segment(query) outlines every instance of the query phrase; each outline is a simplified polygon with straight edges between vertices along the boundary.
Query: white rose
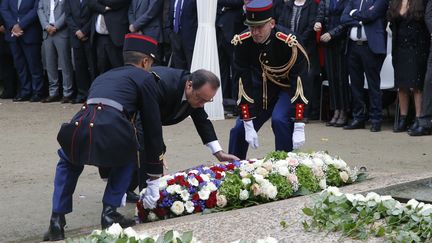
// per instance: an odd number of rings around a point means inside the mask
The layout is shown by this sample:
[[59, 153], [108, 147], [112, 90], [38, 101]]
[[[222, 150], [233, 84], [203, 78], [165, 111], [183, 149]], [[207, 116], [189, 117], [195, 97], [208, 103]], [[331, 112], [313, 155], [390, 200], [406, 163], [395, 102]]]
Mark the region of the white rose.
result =
[[148, 215], [148, 220], [150, 221], [154, 221], [158, 220], [158, 217], [154, 212], [150, 211]]
[[256, 168], [257, 167], [259, 167], [263, 165], [263, 161], [265, 160], [257, 160], [255, 161], [254, 161], [252, 165]]
[[[287, 167], [289, 164], [290, 163], [286, 160], [279, 160], [275, 162], [274, 165], [276, 167]], [[297, 162], [298, 164], [298, 159]]]
[[209, 196], [211, 192], [209, 190], [201, 189], [198, 193], [200, 199], [203, 200], [208, 200]]
[[197, 174], [200, 172], [198, 170], [192, 170], [188, 171], [189, 175], [190, 173]]
[[227, 200], [225, 196], [220, 194], [217, 194], [216, 197], [217, 201], [216, 203], [218, 207], [225, 207], [227, 203]]
[[172, 208], [170, 208], [173, 213], [177, 215], [181, 215], [184, 211], [184, 206], [183, 202], [179, 201], [175, 201], [171, 207]]
[[253, 171], [255, 168], [256, 167], [252, 164], [248, 163], [243, 165], [239, 168], [243, 171], [245, 171], [249, 173]]
[[314, 164], [312, 160], [309, 158], [305, 158], [303, 161], [302, 159], [300, 163], [310, 168], [312, 168]]
[[206, 174], [202, 174], [200, 175], [203, 181], [208, 182], [210, 181], [210, 179], [208, 175]]
[[181, 186], [179, 185], [174, 185], [174, 189], [175, 193], [179, 194], [180, 195], [183, 190]]
[[249, 174], [249, 173], [243, 170], [241, 171], [239, 172], [241, 173], [239, 173], [242, 178], [244, 178], [248, 176]]
[[271, 162], [267, 161], [263, 163], [262, 166], [264, 168], [268, 171], [271, 172], [273, 168], [273, 164]]
[[345, 184], [347, 181], [348, 181], [349, 177], [348, 173], [344, 171], [343, 171], [339, 173], [340, 177]]
[[347, 166], [346, 162], [344, 160], [340, 159], [338, 159], [337, 162], [338, 169], [345, 169]]
[[120, 237], [120, 235], [121, 235], [123, 231], [122, 227], [117, 223], [115, 223], [109, 227], [106, 231], [106, 233], [115, 237]]
[[366, 202], [367, 201], [365, 197], [361, 194], [356, 194], [355, 196], [357, 201], [362, 202]]
[[185, 204], [185, 208], [188, 214], [189, 213], [193, 213], [194, 209], [195, 209], [194, 204], [193, 202], [189, 201], [188, 200]]
[[138, 234], [137, 233], [133, 228], [129, 227], [124, 230], [124, 234], [129, 237], [135, 237], [136, 240], [138, 238]]
[[288, 159], [288, 165], [293, 167], [297, 167], [299, 165], [299, 161], [295, 158], [292, 158]]
[[245, 185], [245, 186], [250, 184], [251, 182], [252, 181], [248, 178], [243, 178], [242, 181], [243, 185]]
[[341, 196], [342, 194], [339, 189], [339, 188], [331, 186], [327, 188], [327, 192], [328, 192], [333, 195], [337, 196]]
[[263, 176], [258, 174], [254, 174], [253, 176], [255, 179], [255, 181], [261, 184], [264, 180], [264, 177]]
[[199, 181], [194, 177], [192, 178], [188, 178], [188, 183], [193, 186], [198, 186], [199, 185]]
[[259, 184], [255, 183], [251, 186], [251, 191], [253, 192], [254, 196], [257, 196], [261, 194], [261, 188]]
[[255, 172], [255, 173], [263, 176], [264, 178], [267, 177], [268, 173], [269, 175], [269, 170], [268, 172], [265, 168], [261, 167], [258, 167]]
[[381, 196], [374, 192], [371, 192], [367, 194], [366, 197], [366, 201], [370, 201], [372, 200], [378, 203], [381, 202]]
[[183, 201], [188, 201], [190, 197], [190, 192], [189, 194], [188, 190], [182, 190], [180, 193], [180, 195]]
[[167, 187], [166, 190], [169, 194], [174, 194], [175, 192], [175, 186], [177, 185], [171, 185]]
[[354, 194], [346, 193], [345, 195], [348, 201], [353, 202], [356, 198]]
[[165, 189], [168, 185], [166, 180], [160, 180], [159, 185], [159, 190], [161, 191]]
[[287, 167], [277, 167], [276, 171], [281, 175], [287, 177], [289, 173], [289, 171]]
[[262, 186], [262, 194], [264, 194], [264, 196], [270, 199], [275, 199], [277, 195], [277, 188], [275, 186], [268, 182], [269, 183], [263, 183]]
[[249, 197], [249, 192], [246, 190], [241, 190], [239, 195], [239, 199], [243, 201], [243, 200], [247, 200]]
[[313, 161], [314, 165], [320, 167], [322, 167], [324, 164], [325, 163], [321, 160], [323, 159], [318, 158], [314, 158]]
[[203, 188], [211, 192], [216, 191], [217, 189], [217, 188], [213, 182], [208, 182], [206, 186]]
[[322, 190], [325, 190], [327, 188], [326, 179], [324, 178], [319, 181], [319, 185]]

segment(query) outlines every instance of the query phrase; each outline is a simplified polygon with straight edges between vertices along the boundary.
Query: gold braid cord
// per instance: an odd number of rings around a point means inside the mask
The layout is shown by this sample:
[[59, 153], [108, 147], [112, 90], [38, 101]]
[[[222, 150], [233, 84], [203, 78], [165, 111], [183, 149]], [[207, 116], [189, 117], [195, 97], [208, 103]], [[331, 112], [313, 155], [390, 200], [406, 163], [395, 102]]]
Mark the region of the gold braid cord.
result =
[[241, 105], [240, 104], [242, 97], [248, 102], [253, 104], [254, 102], [254, 100], [247, 95], [244, 89], [243, 83], [241, 77], [239, 80], [239, 89], [238, 96], [237, 105]]
[[231, 44], [235, 45], [236, 47], [239, 43], [242, 44], [242, 41], [239, 35], [234, 35], [233, 39], [231, 40]]
[[308, 104], [308, 100], [307, 99], [304, 95], [303, 89], [302, 82], [300, 77], [297, 77], [297, 86], [296, 93], [294, 95], [291, 100], [291, 103], [294, 103], [295, 100], [300, 97], [302, 101], [306, 104]]

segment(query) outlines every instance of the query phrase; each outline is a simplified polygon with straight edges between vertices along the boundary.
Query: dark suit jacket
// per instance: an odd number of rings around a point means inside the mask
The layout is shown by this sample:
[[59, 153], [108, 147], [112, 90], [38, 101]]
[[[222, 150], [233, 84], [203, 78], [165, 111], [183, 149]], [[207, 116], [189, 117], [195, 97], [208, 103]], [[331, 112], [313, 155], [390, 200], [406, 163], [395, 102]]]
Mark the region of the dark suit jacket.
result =
[[244, 4], [243, 0], [218, 0], [216, 26], [220, 28], [224, 35], [224, 37], [227, 42], [231, 42], [234, 35], [242, 31], [245, 27], [243, 23], [244, 19], [243, 10], [243, 4]]
[[186, 109], [181, 113], [182, 99], [186, 82], [189, 78], [190, 74], [188, 71], [161, 66], [151, 68], [152, 72], [156, 73], [160, 78], [158, 85], [160, 92], [161, 101], [159, 102], [162, 126], [171, 125], [176, 124], [191, 116], [195, 126], [202, 140], [203, 144], [217, 140], [217, 137], [214, 128], [205, 111], [204, 108], [192, 108], [188, 103]]
[[144, 35], [149, 36], [155, 39], [159, 42], [162, 42], [162, 22], [163, 0], [132, 0], [130, 5], [128, 14], [129, 24], [133, 24], [134, 28], [142, 32]]
[[39, 0], [22, 0], [19, 10], [17, 7], [17, 0], [3, 0], [0, 7], [0, 12], [4, 20], [4, 24], [6, 29], [6, 33], [5, 37], [6, 41], [11, 42], [15, 42], [17, 37], [11, 37], [11, 31], [14, 25], [18, 23], [19, 19], [19, 26], [23, 29], [24, 33], [20, 38], [27, 44], [40, 43], [42, 42], [42, 30], [39, 21], [37, 13], [38, 6]]
[[[198, 25], [197, 14], [196, 0], [183, 0], [182, 14], [180, 20], [180, 32], [182, 39], [183, 43], [185, 43], [193, 49], [194, 44]], [[174, 15], [175, 0], [171, 0], [169, 15], [168, 19], [169, 23], [170, 29], [173, 30], [174, 22], [173, 23]]]
[[[103, 14], [105, 18], [105, 22], [111, 39], [114, 45], [119, 47], [123, 46], [124, 37], [128, 32], [128, 26], [129, 28], [128, 19], [128, 11], [131, 0], [88, 0], [88, 6], [93, 12], [91, 27], [91, 39], [93, 44], [96, 31], [95, 25], [97, 18], [99, 14]], [[112, 9], [108, 11], [105, 11], [106, 5]]]
[[[360, 4], [362, 0], [350, 0], [343, 13], [341, 17], [341, 22], [350, 26], [355, 26], [359, 25], [360, 20], [362, 22], [367, 38], [369, 47], [373, 53], [380, 54], [386, 54], [386, 45], [387, 41], [386, 24], [387, 24], [386, 17], [386, 13], [388, 6], [388, 0], [363, 0], [363, 5], [362, 10], [358, 10], [360, 8]], [[359, 11], [354, 12], [352, 16], [350, 16], [350, 12], [355, 9]]]
[[342, 13], [346, 6], [349, 0], [339, 0], [337, 3], [335, 8], [333, 10], [330, 6], [330, 0], [321, 0], [318, 9], [317, 13], [316, 22], [320, 22], [322, 24], [323, 30], [321, 33], [325, 33], [328, 32], [332, 36], [331, 42], [339, 38], [346, 39], [346, 25], [342, 24], [340, 20]]
[[432, 1], [430, 0], [428, 0], [426, 5], [425, 16], [425, 22], [430, 33], [432, 33]]
[[92, 14], [90, 10], [87, 5], [87, 0], [83, 0], [83, 5], [81, 6], [80, 0], [66, 0], [64, 7], [66, 16], [66, 20], [69, 32], [72, 47], [77, 48], [81, 46], [80, 44], [81, 42], [75, 35], [76, 31], [80, 30], [88, 37], [90, 37], [91, 23], [91, 18]]

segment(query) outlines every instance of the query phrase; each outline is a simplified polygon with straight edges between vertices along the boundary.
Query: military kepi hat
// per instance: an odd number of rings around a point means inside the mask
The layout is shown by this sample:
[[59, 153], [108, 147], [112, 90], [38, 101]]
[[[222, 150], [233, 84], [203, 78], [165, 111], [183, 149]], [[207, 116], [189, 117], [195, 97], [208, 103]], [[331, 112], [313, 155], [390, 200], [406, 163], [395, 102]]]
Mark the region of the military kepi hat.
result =
[[250, 26], [256, 26], [261, 25], [267, 22], [272, 19], [273, 15], [272, 2], [272, 0], [250, 0], [246, 5], [246, 19], [244, 23], [245, 25]]
[[134, 51], [143, 53], [157, 60], [157, 41], [150, 37], [144, 35], [132, 33], [130, 33], [125, 35], [123, 50], [124, 52], [127, 51]]

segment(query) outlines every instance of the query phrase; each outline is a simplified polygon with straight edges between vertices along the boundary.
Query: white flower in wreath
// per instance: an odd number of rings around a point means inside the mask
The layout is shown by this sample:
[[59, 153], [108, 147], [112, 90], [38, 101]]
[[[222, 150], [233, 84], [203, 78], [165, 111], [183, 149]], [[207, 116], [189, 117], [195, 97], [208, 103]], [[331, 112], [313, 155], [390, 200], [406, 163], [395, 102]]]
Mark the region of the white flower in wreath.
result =
[[188, 175], [184, 172], [178, 172], [177, 173], [176, 172], [174, 176], [176, 176], [174, 177], [180, 176], [184, 177]]
[[206, 174], [202, 174], [200, 175], [203, 181], [208, 182], [210, 181], [210, 177]]
[[356, 201], [356, 198], [354, 194], [346, 193], [345, 195], [348, 201], [352, 202], [350, 203], [354, 202], [355, 199]]
[[340, 196], [344, 194], [340, 192], [339, 188], [331, 186], [327, 188], [327, 192], [333, 195], [338, 196]]
[[277, 195], [277, 188], [269, 182], [268, 182], [261, 184], [262, 188], [262, 194], [266, 197], [270, 199], [275, 199]]
[[319, 181], [319, 185], [322, 190], [325, 190], [327, 188], [326, 179], [324, 178]]
[[190, 197], [190, 192], [189, 194], [188, 190], [184, 189], [186, 190], [182, 190], [180, 193], [180, 195], [183, 201], [188, 201]]
[[347, 172], [343, 171], [339, 173], [341, 179], [344, 183], [348, 183], [347, 182], [349, 178], [349, 176]]
[[258, 243], [276, 243], [278, 242], [275, 238], [271, 237], [267, 237], [263, 239], [259, 239], [255, 242]]
[[248, 178], [243, 178], [242, 181], [243, 185], [247, 186], [247, 185], [251, 184], [251, 180]]
[[355, 196], [357, 201], [360, 202], [366, 202], [367, 201], [365, 197], [361, 194], [356, 194]]
[[129, 227], [125, 229], [123, 233], [130, 238], [133, 237], [135, 237], [136, 240], [138, 238], [138, 234], [137, 233], [133, 228]]
[[182, 186], [178, 185], [174, 185], [174, 189], [175, 193], [179, 194], [180, 195], [183, 190]]
[[203, 200], [208, 200], [209, 196], [211, 192], [209, 190], [203, 189], [199, 191], [198, 194], [200, 199]]
[[106, 231], [106, 233], [115, 237], [120, 237], [123, 231], [122, 227], [117, 223], [115, 223], [109, 227]]
[[273, 164], [269, 161], [267, 161], [263, 163], [262, 166], [263, 168], [270, 172], [273, 170]]
[[268, 172], [265, 168], [261, 167], [258, 167], [255, 172], [255, 173], [264, 177], [264, 178], [267, 177], [268, 173], [269, 175], [269, 170]]
[[194, 207], [194, 203], [191, 201], [187, 201], [185, 204], [185, 208], [188, 214], [189, 213], [193, 213], [194, 209], [195, 209]]
[[257, 160], [252, 163], [252, 164], [255, 168], [260, 167], [263, 165], [264, 161], [265, 160]]
[[189, 175], [191, 173], [196, 175], [200, 172], [197, 170], [192, 170], [188, 171]]
[[294, 158], [290, 158], [289, 160], [288, 158], [288, 166], [295, 167], [296, 167], [300, 164], [299, 163], [298, 159]]
[[276, 167], [275, 171], [279, 173], [281, 175], [287, 177], [289, 173], [289, 169], [286, 167]]
[[169, 194], [174, 194], [175, 192], [175, 187], [178, 185], [171, 185], [167, 187], [166, 190]]
[[260, 184], [264, 181], [264, 177], [262, 175], [258, 174], [254, 174], [253, 176], [256, 182]]
[[412, 209], [416, 208], [419, 204], [419, 202], [417, 200], [413, 199], [412, 199], [408, 201], [406, 205], [411, 207], [411, 209]]
[[288, 174], [288, 177], [287, 177], [290, 182], [293, 186], [293, 184], [298, 184], [298, 177], [294, 174]]
[[195, 186], [195, 187], [199, 185], [199, 181], [194, 177], [190, 177], [192, 178], [188, 178], [188, 183], [193, 186]]
[[217, 199], [216, 203], [218, 207], [225, 207], [227, 204], [227, 200], [225, 196], [218, 193], [216, 196], [216, 201]]
[[241, 170], [239, 174], [240, 176], [240, 177], [244, 178], [248, 176], [250, 174], [246, 171], [242, 170], [242, 172]]
[[160, 180], [159, 185], [159, 190], [161, 191], [165, 189], [168, 185], [166, 180]]
[[313, 168], [312, 167], [312, 171], [315, 176], [315, 177], [320, 178], [324, 177], [325, 175], [325, 174], [321, 166], [317, 166]]
[[334, 161], [334, 165], [337, 169], [344, 170], [347, 166], [346, 162], [341, 159], [335, 159]]
[[324, 164], [323, 160], [320, 158], [313, 158], [314, 167], [322, 167]]
[[216, 185], [212, 182], [208, 182], [206, 186], [204, 186], [204, 189], [209, 191], [212, 192], [217, 190], [217, 189]]
[[313, 161], [309, 158], [306, 158], [302, 160], [301, 161], [300, 163], [310, 168], [312, 168], [314, 165]]
[[150, 211], [148, 215], [148, 220], [150, 221], [154, 221], [158, 220], [158, 218], [156, 214], [154, 212]]
[[366, 196], [366, 201], [370, 201], [372, 200], [378, 203], [381, 202], [381, 196], [374, 192], [369, 192]]
[[430, 204], [425, 204], [422, 208], [418, 213], [419, 215], [427, 217], [425, 216], [428, 216], [432, 215], [432, 205]]
[[239, 195], [239, 199], [243, 201], [248, 199], [249, 197], [249, 192], [246, 190], [241, 190]]
[[288, 160], [279, 160], [275, 162], [274, 163], [274, 167], [287, 167], [289, 164]]
[[261, 194], [261, 188], [259, 184], [255, 183], [250, 187], [252, 188], [250, 188], [254, 195], [255, 196], [257, 196]]
[[179, 201], [175, 201], [172, 205], [171, 208], [170, 208], [173, 213], [177, 215], [181, 215], [184, 211], [184, 206], [183, 202]]

